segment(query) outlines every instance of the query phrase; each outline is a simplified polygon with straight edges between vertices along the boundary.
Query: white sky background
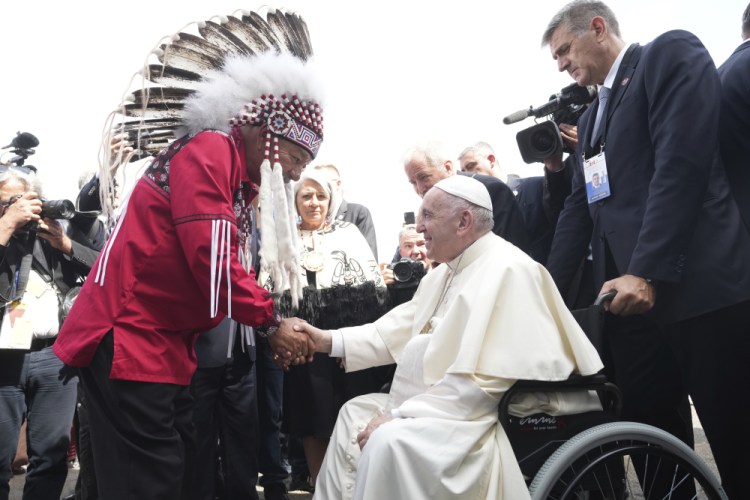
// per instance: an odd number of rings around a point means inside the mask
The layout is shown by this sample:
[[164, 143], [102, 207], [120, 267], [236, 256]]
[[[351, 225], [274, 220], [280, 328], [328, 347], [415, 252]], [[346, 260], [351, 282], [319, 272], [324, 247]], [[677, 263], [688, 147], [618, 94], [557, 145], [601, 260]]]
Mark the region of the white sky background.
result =
[[[547, 23], [565, 1], [531, 0], [510, 3], [497, 0], [344, 2], [332, 0], [290, 0], [274, 6], [295, 9], [307, 20], [318, 64], [327, 84], [327, 105], [325, 109], [325, 140], [316, 163], [334, 163], [341, 171], [348, 200], [365, 204], [372, 211], [378, 237], [380, 260], [391, 259], [404, 211], [416, 211], [420, 203], [402, 171], [401, 155], [413, 142], [440, 140], [454, 157], [466, 146], [482, 139], [494, 145], [504, 170], [524, 176], [541, 175], [543, 166], [523, 164], [515, 140], [515, 133], [533, 124], [531, 118], [511, 126], [502, 125], [502, 117], [522, 108], [540, 105], [573, 80], [558, 72], [547, 48], [540, 48], [540, 39]], [[148, 53], [162, 37], [176, 32], [189, 22], [260, 6], [233, 0], [178, 0], [71, 2], [25, 0], [0, 3], [0, 60], [3, 66], [0, 93], [0, 147], [9, 143], [17, 131], [32, 132], [40, 141], [36, 154], [26, 162], [37, 166], [44, 182], [46, 198], [75, 198], [79, 174], [97, 169], [99, 142], [107, 114], [119, 104], [132, 75], [141, 67]], [[671, 0], [610, 0], [626, 41], [646, 43], [667, 29], [684, 28], [699, 36], [719, 66], [740, 42], [740, 19], [748, 0], [716, 0], [709, 3]]]

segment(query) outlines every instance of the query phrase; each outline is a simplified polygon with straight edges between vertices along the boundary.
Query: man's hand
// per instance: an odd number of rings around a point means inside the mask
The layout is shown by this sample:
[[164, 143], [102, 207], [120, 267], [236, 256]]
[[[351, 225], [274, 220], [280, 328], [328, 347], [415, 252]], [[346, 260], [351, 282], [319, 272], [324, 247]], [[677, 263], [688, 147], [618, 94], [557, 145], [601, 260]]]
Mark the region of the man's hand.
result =
[[386, 285], [391, 285], [395, 283], [395, 279], [394, 277], [393, 270], [388, 267], [388, 264], [384, 263], [380, 263], [379, 266], [380, 270], [383, 280]]
[[616, 290], [617, 294], [609, 304], [604, 304], [605, 309], [615, 315], [626, 316], [642, 314], [652, 309], [655, 303], [656, 293], [654, 286], [643, 278], [632, 275], [623, 275], [616, 279], [605, 282], [601, 288], [600, 295], [608, 292], [612, 290]]
[[110, 171], [113, 176], [121, 165], [126, 165], [133, 154], [134, 150], [132, 143], [128, 141], [128, 133], [120, 133], [112, 136], [110, 142]]
[[37, 193], [33, 192], [27, 192], [17, 198], [17, 199], [6, 208], [2, 216], [3, 221], [16, 230], [21, 228], [31, 221], [40, 221], [39, 213], [42, 211], [42, 202], [38, 197]]
[[275, 354], [274, 359], [278, 365], [285, 369], [292, 365], [304, 364], [305, 362], [312, 361], [313, 350], [311, 349], [308, 337], [304, 334], [294, 328], [295, 325], [306, 323], [298, 318], [286, 318], [281, 321], [276, 332], [267, 338], [270, 345]]
[[60, 222], [56, 220], [47, 218], [44, 218], [39, 221], [38, 228], [38, 237], [45, 239], [49, 242], [52, 247], [67, 255], [72, 255], [72, 241], [66, 234]]
[[357, 435], [357, 439], [360, 449], [363, 449], [370, 437], [373, 432], [379, 428], [383, 424], [393, 420], [393, 418], [390, 413], [385, 413], [374, 418], [370, 421], [364, 430]]
[[[562, 123], [559, 126], [561, 137], [567, 149], [567, 150], [575, 152], [578, 141], [577, 127], [569, 124]], [[559, 171], [564, 167], [562, 150], [559, 154], [544, 159], [543, 162], [547, 170], [554, 173]]]
[[575, 152], [577, 147], [578, 141], [577, 126], [564, 123], [561, 123], [559, 127], [561, 134], [562, 139], [569, 151]]
[[311, 348], [312, 352], [318, 352], [330, 354], [332, 346], [331, 333], [328, 331], [319, 329], [305, 322], [294, 324], [294, 329], [298, 332], [302, 332], [307, 335], [311, 342]]
[[40, 220], [39, 214], [42, 208], [42, 201], [38, 199], [38, 195], [34, 192], [27, 192], [22, 195], [10, 198], [11, 203], [3, 210], [0, 219], [0, 244], [6, 245], [15, 232], [19, 230], [32, 221], [35, 223]]

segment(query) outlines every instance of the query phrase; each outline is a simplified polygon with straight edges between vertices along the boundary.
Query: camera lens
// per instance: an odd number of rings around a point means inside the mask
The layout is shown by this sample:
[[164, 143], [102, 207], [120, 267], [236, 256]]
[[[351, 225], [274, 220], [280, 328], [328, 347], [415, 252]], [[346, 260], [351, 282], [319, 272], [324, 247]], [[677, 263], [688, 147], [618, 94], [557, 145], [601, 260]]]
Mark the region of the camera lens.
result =
[[552, 135], [548, 129], [538, 129], [531, 135], [530, 140], [532, 147], [541, 154], [549, 153], [553, 150], [557, 143], [556, 138]]
[[393, 271], [394, 279], [398, 282], [408, 282], [412, 278], [413, 270], [412, 265], [408, 262], [402, 262], [404, 261], [396, 263], [393, 267]]

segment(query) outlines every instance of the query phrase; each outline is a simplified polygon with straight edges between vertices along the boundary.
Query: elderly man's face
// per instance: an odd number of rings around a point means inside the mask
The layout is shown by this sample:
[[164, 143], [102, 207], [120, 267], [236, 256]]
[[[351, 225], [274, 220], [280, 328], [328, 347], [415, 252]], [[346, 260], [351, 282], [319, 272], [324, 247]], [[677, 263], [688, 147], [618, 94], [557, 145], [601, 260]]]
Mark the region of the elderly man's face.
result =
[[562, 24], [553, 34], [550, 41], [550, 49], [553, 57], [556, 61], [560, 72], [567, 71], [580, 86], [602, 84], [609, 70], [602, 67], [607, 64], [602, 55], [601, 48], [597, 42], [597, 31], [592, 27], [580, 36], [570, 31], [569, 26]]
[[461, 171], [474, 174], [480, 174], [490, 176], [494, 176], [493, 163], [494, 157], [485, 156], [479, 155], [475, 152], [468, 152], [460, 159], [460, 167]]
[[461, 214], [453, 213], [446, 198], [450, 195], [439, 189], [428, 191], [424, 197], [417, 218], [416, 230], [424, 236], [427, 257], [433, 261], [444, 263], [454, 259], [463, 249], [459, 248], [459, 244], [456, 237], [460, 220]]
[[439, 181], [453, 174], [450, 162], [438, 167], [433, 167], [429, 165], [426, 159], [420, 158], [410, 160], [405, 166], [405, 172], [410, 183], [413, 187], [415, 191], [420, 197], [424, 197], [428, 190]]
[[284, 177], [295, 181], [299, 180], [302, 172], [305, 168], [313, 159], [309, 152], [308, 152], [301, 147], [287, 140], [281, 139], [279, 142], [279, 160], [282, 166], [282, 173]]

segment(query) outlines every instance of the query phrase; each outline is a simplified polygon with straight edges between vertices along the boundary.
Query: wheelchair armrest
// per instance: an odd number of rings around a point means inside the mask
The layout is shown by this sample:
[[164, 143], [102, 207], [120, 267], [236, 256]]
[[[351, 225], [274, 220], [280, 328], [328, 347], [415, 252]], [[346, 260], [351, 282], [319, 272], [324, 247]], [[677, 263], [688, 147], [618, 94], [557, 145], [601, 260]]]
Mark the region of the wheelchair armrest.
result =
[[508, 407], [516, 394], [524, 392], [570, 392], [586, 390], [593, 390], [597, 392], [602, 403], [603, 410], [619, 417], [622, 407], [622, 398], [621, 393], [615, 385], [607, 381], [606, 377], [602, 372], [590, 375], [583, 375], [573, 374], [567, 380], [557, 381], [519, 380], [507, 391], [500, 402], [498, 410], [498, 416], [501, 422], [506, 422], [508, 415]]

